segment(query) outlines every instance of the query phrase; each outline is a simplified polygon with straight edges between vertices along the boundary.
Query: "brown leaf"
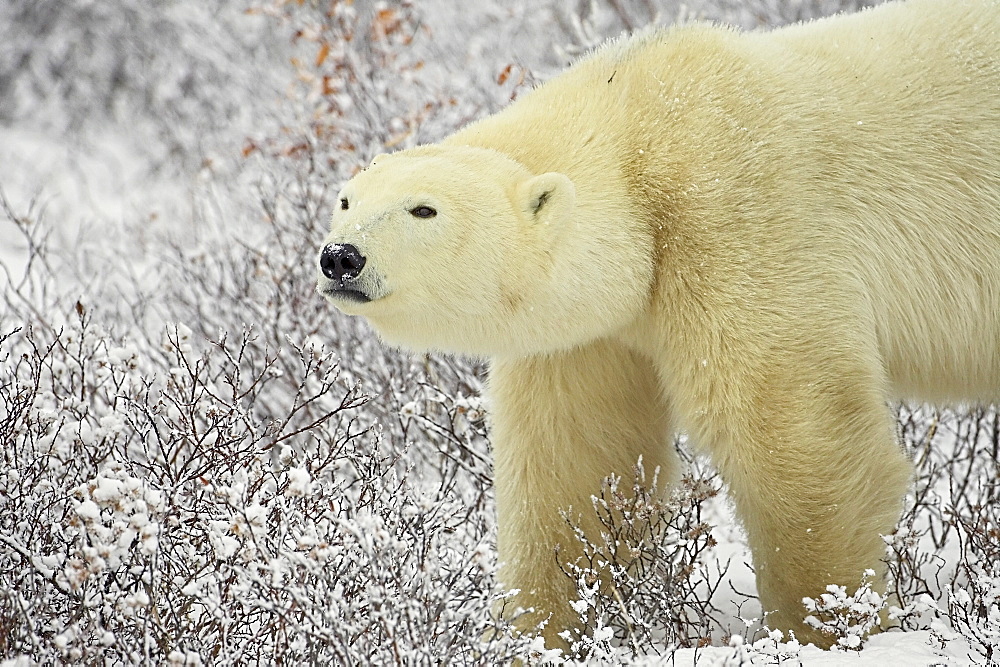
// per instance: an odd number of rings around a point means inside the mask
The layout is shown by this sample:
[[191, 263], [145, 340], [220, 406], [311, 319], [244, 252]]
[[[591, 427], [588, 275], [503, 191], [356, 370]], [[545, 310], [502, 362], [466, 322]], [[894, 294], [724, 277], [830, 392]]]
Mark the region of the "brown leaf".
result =
[[500, 73], [497, 78], [498, 85], [503, 85], [508, 79], [512, 71], [513, 65], [509, 63]]
[[316, 58], [315, 64], [316, 68], [321, 66], [328, 56], [330, 51], [330, 47], [327, 42], [323, 42], [320, 47], [319, 51]]

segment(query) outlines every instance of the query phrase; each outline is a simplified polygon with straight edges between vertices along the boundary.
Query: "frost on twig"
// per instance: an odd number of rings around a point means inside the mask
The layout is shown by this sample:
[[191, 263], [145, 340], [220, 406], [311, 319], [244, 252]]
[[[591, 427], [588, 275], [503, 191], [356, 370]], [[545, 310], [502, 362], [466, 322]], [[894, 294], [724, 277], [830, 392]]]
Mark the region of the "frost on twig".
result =
[[818, 598], [803, 598], [803, 603], [809, 615], [805, 617], [806, 624], [824, 633], [836, 638], [836, 646], [842, 649], [860, 651], [868, 634], [879, 625], [880, 615], [886, 604], [886, 595], [872, 589], [872, 581], [875, 576], [875, 570], [866, 570], [860, 586], [853, 593], [848, 594], [845, 586], [829, 585], [824, 593]]
[[728, 567], [714, 558], [715, 539], [703, 516], [705, 502], [716, 496], [719, 490], [715, 480], [686, 476], [668, 496], [661, 491], [656, 470], [648, 479], [640, 461], [632, 485], [624, 488], [619, 477], [608, 478], [593, 503], [600, 534], [596, 540], [568, 515], [564, 515], [573, 527], [583, 555], [563, 570], [575, 582], [578, 600], [572, 605], [583, 621], [594, 629], [588, 634], [574, 638], [574, 652], [592, 658], [610, 655], [616, 645], [624, 647], [634, 655], [661, 654], [679, 646], [696, 646], [710, 643], [713, 632], [723, 629], [720, 614], [711, 601]]

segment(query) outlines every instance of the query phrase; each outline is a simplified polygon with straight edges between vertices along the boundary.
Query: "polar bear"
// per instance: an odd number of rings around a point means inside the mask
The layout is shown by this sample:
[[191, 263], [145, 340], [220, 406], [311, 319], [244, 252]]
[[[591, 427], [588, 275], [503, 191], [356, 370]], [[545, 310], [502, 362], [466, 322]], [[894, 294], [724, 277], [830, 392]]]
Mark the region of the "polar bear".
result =
[[1000, 3], [995, 0], [913, 0], [768, 32], [746, 33], [696, 23], [609, 43], [503, 110], [437, 143], [378, 157], [343, 187], [320, 258], [318, 290], [344, 313], [365, 317], [387, 343], [417, 350], [438, 350], [488, 358], [501, 581], [518, 592], [517, 605], [535, 610], [519, 620], [527, 628], [546, 618], [546, 642], [560, 646], [559, 632], [579, 623], [566, 601], [573, 591], [556, 558], [573, 560], [575, 543], [559, 509], [584, 510], [607, 474], [629, 476], [638, 457], [666, 478], [678, 474], [670, 436], [680, 430], [718, 466], [746, 531], [768, 624], [809, 640], [830, 643], [804, 624], [803, 596], [816, 596], [830, 583], [856, 587], [868, 567], [884, 573], [882, 535], [893, 531], [912, 472], [896, 438], [889, 401], [997, 401], [1000, 389]]

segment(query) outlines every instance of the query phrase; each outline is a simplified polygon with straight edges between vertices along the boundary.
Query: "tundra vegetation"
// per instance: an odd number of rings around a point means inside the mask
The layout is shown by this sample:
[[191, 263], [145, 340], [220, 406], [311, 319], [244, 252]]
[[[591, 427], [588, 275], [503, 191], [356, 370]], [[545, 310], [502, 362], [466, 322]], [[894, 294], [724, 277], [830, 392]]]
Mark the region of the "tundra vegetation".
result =
[[[606, 37], [654, 23], [710, 17], [754, 29], [859, 8], [866, 2], [839, 0], [488, 2], [458, 9], [447, 1], [355, 3], [345, 0], [245, 0], [217, 5], [179, 0], [140, 6], [125, 0], [13, 0], [0, 7], [0, 308], [0, 659], [5, 664], [489, 664], [578, 661], [640, 664], [678, 651], [734, 665], [808, 661], [808, 649], [762, 628], [746, 551], [713, 471], [678, 442], [689, 472], [670, 499], [655, 498], [646, 489], [657, 473], [638, 464], [633, 479], [610, 479], [593, 505], [607, 531], [568, 572], [580, 593], [575, 608], [594, 627], [569, 656], [557, 656], [490, 613], [505, 598], [496, 581], [489, 439], [481, 390], [487, 369], [474, 362], [436, 356], [414, 357], [383, 348], [363, 323], [339, 315], [314, 293], [315, 257], [338, 186], [376, 153], [438, 139], [502, 105]], [[846, 652], [864, 652], [867, 642], [898, 643], [943, 663], [1000, 660], [1000, 421], [993, 407], [898, 406], [899, 436], [915, 462], [916, 480], [897, 530], [886, 538], [889, 592], [832, 590], [802, 608]], [[889, 631], [870, 640], [863, 633], [881, 623]]]

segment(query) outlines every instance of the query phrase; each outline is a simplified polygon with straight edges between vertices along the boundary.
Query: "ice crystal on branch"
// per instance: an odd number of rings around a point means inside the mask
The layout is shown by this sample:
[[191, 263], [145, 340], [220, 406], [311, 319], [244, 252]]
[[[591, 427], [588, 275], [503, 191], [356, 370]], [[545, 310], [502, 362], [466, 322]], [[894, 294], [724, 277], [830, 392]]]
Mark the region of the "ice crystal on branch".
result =
[[582, 557], [564, 571], [573, 579], [580, 599], [572, 605], [583, 621], [596, 627], [593, 633], [571, 639], [576, 653], [596, 658], [616, 645], [627, 646], [634, 655], [661, 653], [670, 647], [698, 645], [710, 641], [713, 630], [721, 629], [719, 614], [711, 600], [726, 570], [711, 558], [716, 544], [711, 527], [703, 520], [704, 504], [720, 491], [714, 480], [685, 476], [671, 493], [665, 495], [655, 470], [648, 479], [640, 460], [631, 485], [623, 488], [620, 477], [608, 478], [593, 503], [601, 533], [597, 539], [589, 535], [567, 514], [582, 549]]

